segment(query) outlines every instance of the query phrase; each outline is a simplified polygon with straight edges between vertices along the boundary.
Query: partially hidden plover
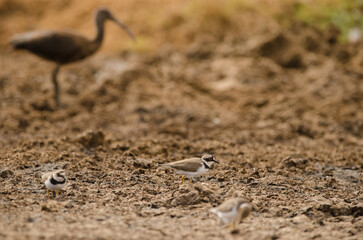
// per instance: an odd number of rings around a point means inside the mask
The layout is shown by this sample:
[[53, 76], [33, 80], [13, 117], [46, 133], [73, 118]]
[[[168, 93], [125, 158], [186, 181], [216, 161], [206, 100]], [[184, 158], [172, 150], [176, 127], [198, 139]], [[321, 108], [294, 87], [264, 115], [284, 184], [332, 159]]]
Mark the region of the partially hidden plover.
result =
[[245, 198], [237, 197], [239, 198], [232, 198], [225, 201], [222, 204], [215, 208], [210, 209], [210, 213], [211, 212], [215, 214], [221, 219], [224, 224], [229, 224], [233, 223], [232, 224], [233, 231], [236, 227], [236, 224], [240, 223], [244, 218], [248, 217], [250, 213], [252, 210], [252, 205], [251, 205], [249, 200]]
[[176, 172], [182, 175], [182, 184], [184, 181], [185, 176], [189, 176], [191, 183], [193, 179], [193, 178], [200, 175], [204, 174], [213, 164], [214, 163], [219, 163], [219, 162], [215, 160], [213, 155], [207, 154], [205, 155], [204, 155], [200, 158], [191, 158], [178, 161], [164, 164], [159, 164], [156, 166], [173, 169]]
[[43, 181], [47, 189], [47, 192], [49, 198], [49, 191], [55, 191], [57, 197], [59, 190], [66, 186], [66, 181], [65, 174], [64, 170], [56, 170], [58, 171], [49, 172], [42, 175], [42, 183]]

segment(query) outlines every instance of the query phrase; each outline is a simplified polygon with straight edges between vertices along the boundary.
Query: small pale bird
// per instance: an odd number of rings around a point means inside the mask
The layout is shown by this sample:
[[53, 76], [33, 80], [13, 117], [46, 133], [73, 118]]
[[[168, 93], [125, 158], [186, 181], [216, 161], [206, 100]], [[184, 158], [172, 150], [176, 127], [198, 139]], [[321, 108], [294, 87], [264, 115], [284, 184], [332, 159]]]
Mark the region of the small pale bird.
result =
[[224, 224], [231, 224], [232, 222], [233, 231], [236, 227], [236, 224], [240, 223], [244, 218], [248, 217], [250, 213], [252, 210], [252, 205], [251, 205], [249, 200], [245, 198], [241, 198], [240, 197], [236, 198], [232, 198], [225, 201], [220, 205], [218, 207], [210, 209], [210, 213], [211, 212], [215, 214], [221, 219]]
[[160, 164], [156, 165], [161, 167], [173, 169], [176, 172], [182, 175], [182, 183], [184, 182], [185, 176], [189, 176], [191, 183], [193, 179], [193, 178], [200, 175], [204, 174], [213, 164], [214, 163], [219, 163], [219, 162], [215, 160], [213, 155], [207, 154], [205, 155], [204, 155], [200, 158], [191, 158], [178, 161], [164, 164]]
[[65, 173], [64, 170], [56, 170], [58, 171], [49, 172], [42, 175], [42, 183], [43, 181], [47, 189], [47, 192], [49, 198], [49, 191], [55, 191], [57, 197], [59, 190], [65, 187], [66, 183]]

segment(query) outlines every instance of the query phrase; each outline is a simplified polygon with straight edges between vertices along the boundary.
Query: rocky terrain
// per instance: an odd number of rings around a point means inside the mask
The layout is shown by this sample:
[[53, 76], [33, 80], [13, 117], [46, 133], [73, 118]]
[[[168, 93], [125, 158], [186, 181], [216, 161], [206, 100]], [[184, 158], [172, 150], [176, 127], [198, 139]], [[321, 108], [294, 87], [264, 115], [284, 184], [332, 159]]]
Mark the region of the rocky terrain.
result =
[[[1, 27], [0, 87], [0, 239], [244, 239], [362, 239], [363, 235], [363, 43], [347, 44], [337, 43], [337, 31], [321, 31], [299, 22], [286, 29], [260, 15], [254, 24], [245, 24], [246, 34], [221, 38], [202, 35], [186, 45], [161, 44], [154, 52], [142, 53], [131, 50], [113, 51], [114, 38], [107, 38], [103, 49], [85, 61], [63, 67], [60, 72], [60, 79], [62, 108], [57, 110], [52, 100], [53, 91], [50, 74], [53, 64], [25, 52], [15, 52], [5, 43], [14, 31]], [[238, 232], [233, 234], [208, 210], [232, 196], [246, 196], [255, 206], [253, 213], [238, 226]], [[205, 154], [212, 153], [219, 162], [207, 173], [194, 181], [181, 183], [181, 176], [169, 170], [157, 168], [157, 164]], [[48, 198], [40, 176], [45, 172], [62, 168], [66, 170], [68, 184], [58, 198]], [[26, 23], [27, 11], [12, 9], [19, 20], [19, 30], [28, 30]], [[11, 26], [14, 17], [0, 11], [6, 18], [3, 26]], [[9, 9], [9, 1], [1, 1], [0, 10]], [[52, 18], [47, 15], [41, 15], [43, 23]], [[73, 13], [82, 8], [71, 4], [73, 8]], [[136, 35], [143, 30], [136, 26]]]

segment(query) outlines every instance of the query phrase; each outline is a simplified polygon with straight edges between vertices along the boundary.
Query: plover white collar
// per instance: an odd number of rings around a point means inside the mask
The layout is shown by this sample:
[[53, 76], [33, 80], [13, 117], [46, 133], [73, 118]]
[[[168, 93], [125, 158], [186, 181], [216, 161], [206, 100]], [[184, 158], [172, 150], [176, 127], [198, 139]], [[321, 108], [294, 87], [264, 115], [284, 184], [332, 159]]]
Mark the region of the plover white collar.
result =
[[59, 190], [66, 186], [66, 181], [65, 174], [64, 170], [56, 170], [58, 171], [49, 172], [42, 175], [42, 180], [44, 183], [47, 189], [47, 192], [49, 198], [49, 191], [55, 191], [57, 197]]
[[172, 169], [176, 172], [184, 176], [182, 178], [182, 184], [184, 181], [185, 176], [186, 176], [190, 177], [191, 182], [194, 177], [204, 174], [213, 164], [214, 163], [219, 163], [219, 162], [215, 160], [213, 155], [208, 154], [204, 155], [200, 158], [191, 158], [178, 161], [164, 164], [158, 164], [158, 167], [159, 166]]
[[215, 208], [210, 209], [210, 213], [211, 212], [215, 214], [221, 219], [224, 224], [228, 224], [232, 223], [232, 226], [234, 230], [236, 226], [236, 225], [249, 215], [252, 210], [252, 205], [251, 205], [249, 200], [245, 198], [241, 198], [240, 197], [236, 198], [232, 198], [227, 200], [217, 207]]

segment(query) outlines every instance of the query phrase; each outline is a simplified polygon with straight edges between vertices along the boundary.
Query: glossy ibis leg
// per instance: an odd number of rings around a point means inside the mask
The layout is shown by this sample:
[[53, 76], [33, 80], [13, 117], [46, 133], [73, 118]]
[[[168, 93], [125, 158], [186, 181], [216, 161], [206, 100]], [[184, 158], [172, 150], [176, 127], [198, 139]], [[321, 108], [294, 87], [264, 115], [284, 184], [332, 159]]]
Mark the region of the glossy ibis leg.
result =
[[60, 65], [56, 65], [55, 69], [52, 72], [52, 79], [54, 87], [54, 98], [56, 105], [59, 109], [60, 106], [59, 93], [59, 86], [57, 80], [57, 75], [59, 71]]

